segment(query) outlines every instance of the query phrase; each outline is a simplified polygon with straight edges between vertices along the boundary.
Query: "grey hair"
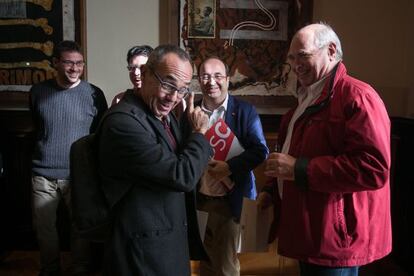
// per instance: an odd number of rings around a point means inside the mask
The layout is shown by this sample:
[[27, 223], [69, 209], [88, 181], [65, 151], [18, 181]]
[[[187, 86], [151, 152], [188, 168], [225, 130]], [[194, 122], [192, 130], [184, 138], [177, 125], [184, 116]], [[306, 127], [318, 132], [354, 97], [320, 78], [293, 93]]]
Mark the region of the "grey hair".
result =
[[317, 23], [320, 27], [315, 29], [314, 36], [315, 34], [315, 42], [314, 42], [317, 48], [322, 48], [328, 45], [331, 43], [335, 44], [337, 52], [336, 59], [337, 61], [342, 60], [343, 56], [343, 53], [341, 45], [339, 38], [331, 26], [323, 22], [319, 22]]

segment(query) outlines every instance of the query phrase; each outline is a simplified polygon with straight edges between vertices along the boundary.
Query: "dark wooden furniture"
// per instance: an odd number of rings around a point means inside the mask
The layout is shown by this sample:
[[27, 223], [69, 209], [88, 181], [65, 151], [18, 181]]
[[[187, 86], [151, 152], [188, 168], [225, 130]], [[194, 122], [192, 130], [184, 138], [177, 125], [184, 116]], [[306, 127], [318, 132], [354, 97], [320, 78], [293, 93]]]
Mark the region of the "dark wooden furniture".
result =
[[414, 119], [396, 117], [392, 119], [393, 149], [394, 160], [392, 170], [392, 180], [391, 191], [393, 237], [393, 249], [392, 256], [396, 263], [402, 267], [413, 276], [414, 270], [412, 264], [412, 260], [414, 249], [414, 206], [413, 202], [414, 190]]
[[30, 179], [31, 175], [30, 169], [31, 163], [30, 158], [33, 141], [33, 126], [29, 109], [29, 101], [27, 92], [0, 92], [0, 151], [3, 157], [4, 174], [0, 179], [0, 216], [3, 223], [1, 228], [4, 246], [9, 247], [20, 246], [25, 247], [34, 245], [34, 234], [32, 230], [31, 209], [31, 183]]

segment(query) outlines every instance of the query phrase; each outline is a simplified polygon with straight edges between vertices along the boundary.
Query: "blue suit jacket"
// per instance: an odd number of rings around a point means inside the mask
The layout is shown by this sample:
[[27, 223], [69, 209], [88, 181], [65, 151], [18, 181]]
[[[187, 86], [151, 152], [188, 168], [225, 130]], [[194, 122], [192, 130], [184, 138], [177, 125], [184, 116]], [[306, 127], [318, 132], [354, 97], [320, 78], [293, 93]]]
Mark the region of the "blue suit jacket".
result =
[[[225, 120], [226, 123], [234, 133], [245, 150], [242, 154], [227, 160], [229, 166], [232, 173], [230, 177], [235, 183], [234, 189], [230, 192], [229, 197], [232, 213], [235, 218], [240, 219], [243, 201], [243, 197], [247, 197], [251, 199], [255, 199], [257, 194], [256, 191], [255, 178], [252, 170], [264, 161], [269, 153], [264, 136], [260, 119], [254, 106], [248, 103], [238, 99], [233, 96], [229, 95], [228, 103]], [[195, 104], [201, 106], [201, 100]]]

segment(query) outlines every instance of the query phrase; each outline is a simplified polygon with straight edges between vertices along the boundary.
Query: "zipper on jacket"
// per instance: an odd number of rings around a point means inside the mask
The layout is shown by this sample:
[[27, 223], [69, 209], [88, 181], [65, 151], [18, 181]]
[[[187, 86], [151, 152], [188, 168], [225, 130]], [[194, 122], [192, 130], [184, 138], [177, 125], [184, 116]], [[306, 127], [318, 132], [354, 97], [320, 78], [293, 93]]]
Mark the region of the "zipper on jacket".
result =
[[313, 114], [317, 112], [326, 106], [330, 101], [333, 95], [333, 90], [334, 82], [336, 78], [337, 70], [339, 66], [339, 62], [334, 68], [332, 74], [332, 76], [330, 80], [328, 92], [329, 91], [328, 95], [320, 102], [320, 103], [307, 107], [300, 117], [297, 120], [297, 121], [301, 120], [305, 116]]

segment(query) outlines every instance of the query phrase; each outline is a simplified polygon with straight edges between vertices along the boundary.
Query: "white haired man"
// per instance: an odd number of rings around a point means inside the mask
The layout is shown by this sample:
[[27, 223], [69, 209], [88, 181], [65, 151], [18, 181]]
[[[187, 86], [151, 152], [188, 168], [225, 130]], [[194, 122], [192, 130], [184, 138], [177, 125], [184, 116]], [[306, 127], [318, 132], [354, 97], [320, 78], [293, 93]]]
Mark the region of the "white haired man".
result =
[[342, 62], [342, 51], [339, 39], [331, 27], [325, 24], [311, 24], [299, 30], [293, 37], [288, 54], [288, 59], [300, 84], [298, 92], [298, 105], [286, 114], [282, 120], [279, 135], [280, 153], [271, 153], [266, 163], [265, 174], [278, 180], [258, 196], [262, 206], [267, 206], [271, 198], [266, 191], [277, 190], [273, 198], [281, 203], [281, 207], [277, 212], [278, 251], [282, 255], [299, 260], [301, 275], [358, 275], [359, 267], [381, 258], [390, 253], [391, 249], [390, 189], [389, 181], [390, 171], [390, 122], [384, 104], [375, 90], [369, 85], [348, 75], [345, 66]]

